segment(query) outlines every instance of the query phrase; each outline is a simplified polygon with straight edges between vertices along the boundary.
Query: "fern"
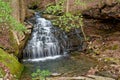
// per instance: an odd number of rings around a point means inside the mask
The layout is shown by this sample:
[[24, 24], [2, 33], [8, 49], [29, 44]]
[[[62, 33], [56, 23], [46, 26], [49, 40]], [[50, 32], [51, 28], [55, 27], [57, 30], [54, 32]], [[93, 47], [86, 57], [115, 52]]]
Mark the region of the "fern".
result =
[[36, 72], [35, 72], [31, 74], [32, 78], [32, 80], [47, 80], [45, 78], [51, 74], [48, 70], [43, 70], [37, 69]]

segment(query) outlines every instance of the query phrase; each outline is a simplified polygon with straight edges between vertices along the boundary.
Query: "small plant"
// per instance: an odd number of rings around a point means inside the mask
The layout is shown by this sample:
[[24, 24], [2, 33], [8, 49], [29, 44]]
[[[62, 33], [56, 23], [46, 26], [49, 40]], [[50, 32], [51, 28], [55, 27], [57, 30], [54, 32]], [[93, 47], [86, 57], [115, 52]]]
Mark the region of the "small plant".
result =
[[51, 74], [48, 70], [43, 70], [37, 69], [37, 71], [31, 74], [32, 78], [32, 80], [45, 80], [45, 78]]
[[52, 5], [49, 5], [44, 12], [45, 13], [55, 15], [59, 15], [63, 13], [64, 7], [63, 7], [65, 0], [59, 0], [56, 4]]
[[63, 30], [67, 31], [68, 32], [72, 29], [77, 28], [81, 28], [79, 27], [83, 25], [82, 21], [83, 19], [82, 20], [82, 15], [81, 14], [77, 15], [74, 15], [70, 13], [65, 13], [65, 14], [61, 16], [56, 20], [51, 21], [53, 22], [53, 25], [55, 25], [59, 27]]

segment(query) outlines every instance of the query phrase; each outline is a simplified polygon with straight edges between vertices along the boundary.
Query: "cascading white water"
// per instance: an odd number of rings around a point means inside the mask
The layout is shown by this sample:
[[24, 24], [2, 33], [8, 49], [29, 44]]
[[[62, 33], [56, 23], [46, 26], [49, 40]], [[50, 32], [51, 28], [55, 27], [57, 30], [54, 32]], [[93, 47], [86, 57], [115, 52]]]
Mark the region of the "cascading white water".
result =
[[[40, 17], [37, 13], [36, 15], [36, 24], [34, 25], [32, 33], [31, 38], [28, 42], [28, 43], [23, 51], [23, 58], [27, 60], [33, 61], [42, 60], [49, 58], [53, 58], [54, 56], [54, 58], [58, 57], [62, 54], [64, 54], [65, 47], [61, 44], [59, 42], [55, 36], [54, 33], [55, 29], [54, 31], [53, 26], [50, 21]], [[66, 43], [65, 41], [64, 39], [64, 43]]]

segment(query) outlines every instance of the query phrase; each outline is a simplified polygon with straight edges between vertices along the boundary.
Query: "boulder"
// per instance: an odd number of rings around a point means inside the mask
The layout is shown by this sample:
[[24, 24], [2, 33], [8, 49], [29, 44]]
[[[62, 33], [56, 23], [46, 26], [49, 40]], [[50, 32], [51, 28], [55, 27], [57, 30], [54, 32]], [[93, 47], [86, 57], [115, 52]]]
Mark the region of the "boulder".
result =
[[[18, 62], [17, 58], [15, 56], [11, 55], [6, 52], [3, 49], [0, 49], [0, 69], [2, 69], [4, 73], [2, 73], [3, 75], [4, 75], [4, 79], [7, 80], [8, 78], [9, 80], [13, 80], [17, 78], [17, 79], [20, 78], [21, 72], [23, 71], [23, 65]], [[3, 74], [5, 73], [6, 75]], [[7, 79], [6, 78], [7, 78]], [[9, 78], [10, 78], [10, 79]]]

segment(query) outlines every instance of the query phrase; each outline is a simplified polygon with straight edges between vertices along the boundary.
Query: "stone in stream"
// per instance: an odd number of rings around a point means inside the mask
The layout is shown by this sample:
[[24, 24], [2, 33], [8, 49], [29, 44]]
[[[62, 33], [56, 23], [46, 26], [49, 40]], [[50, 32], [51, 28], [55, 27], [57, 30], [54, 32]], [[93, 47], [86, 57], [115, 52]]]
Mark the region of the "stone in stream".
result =
[[51, 76], [53, 77], [57, 77], [63, 75], [60, 73], [52, 73]]

